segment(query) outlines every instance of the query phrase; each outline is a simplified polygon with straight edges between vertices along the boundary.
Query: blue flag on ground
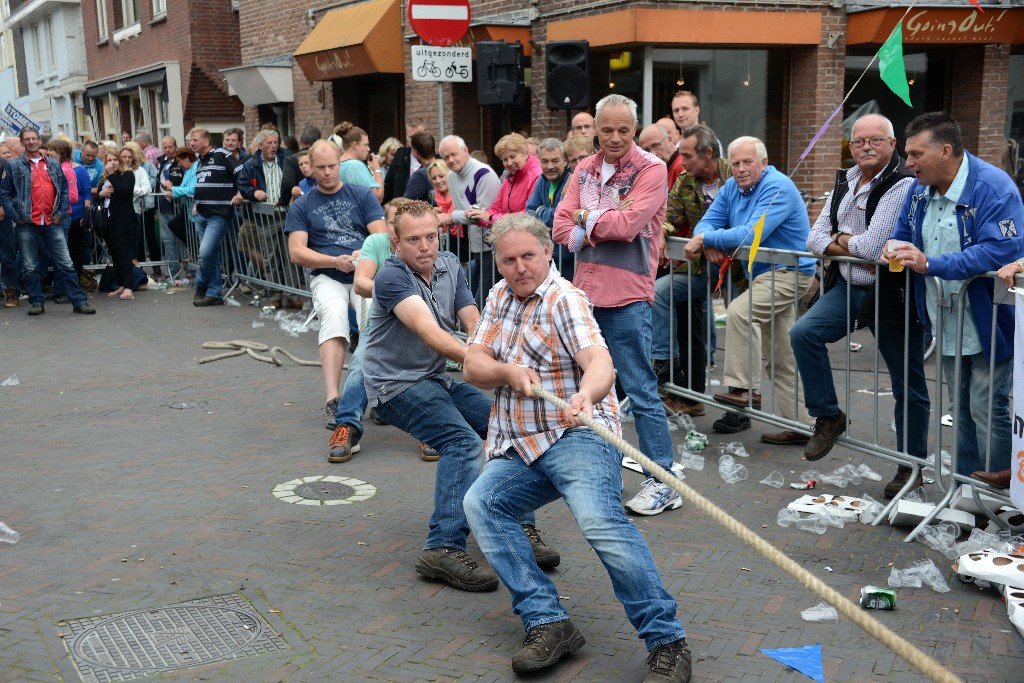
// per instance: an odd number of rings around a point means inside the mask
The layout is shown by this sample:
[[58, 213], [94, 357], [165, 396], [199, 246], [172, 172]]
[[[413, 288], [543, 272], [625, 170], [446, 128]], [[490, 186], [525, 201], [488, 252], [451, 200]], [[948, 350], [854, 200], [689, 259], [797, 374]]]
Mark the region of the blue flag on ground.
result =
[[822, 655], [820, 643], [815, 645], [796, 648], [760, 649], [761, 652], [794, 669], [819, 683], [824, 683], [823, 674]]

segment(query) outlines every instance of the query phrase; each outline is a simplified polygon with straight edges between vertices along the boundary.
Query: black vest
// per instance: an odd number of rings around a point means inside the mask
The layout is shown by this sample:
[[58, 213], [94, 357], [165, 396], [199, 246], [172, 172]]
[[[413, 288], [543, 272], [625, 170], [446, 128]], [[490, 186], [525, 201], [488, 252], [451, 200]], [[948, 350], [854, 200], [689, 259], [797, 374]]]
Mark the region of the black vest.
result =
[[[906, 273], [890, 273], [888, 268], [880, 267], [875, 271], [879, 290], [878, 315], [880, 323], [903, 324], [908, 291]], [[869, 193], [865, 213], [865, 224], [869, 226], [880, 199], [897, 183], [906, 177], [913, 177], [914, 173], [905, 167], [904, 161], [897, 152], [881, 173], [881, 179]], [[850, 189], [847, 180], [847, 169], [841, 169], [836, 171], [836, 182], [831, 196], [830, 217], [833, 237], [839, 230], [838, 215], [841, 202]], [[873, 326], [875, 317], [875, 294], [873, 288], [857, 316], [855, 327]], [[832, 288], [840, 276], [838, 262], [832, 261], [826, 270], [823, 285], [824, 293]], [[912, 323], [917, 323], [916, 306], [911, 306], [910, 317]], [[910, 300], [913, 301], [914, 278], [910, 277]]]

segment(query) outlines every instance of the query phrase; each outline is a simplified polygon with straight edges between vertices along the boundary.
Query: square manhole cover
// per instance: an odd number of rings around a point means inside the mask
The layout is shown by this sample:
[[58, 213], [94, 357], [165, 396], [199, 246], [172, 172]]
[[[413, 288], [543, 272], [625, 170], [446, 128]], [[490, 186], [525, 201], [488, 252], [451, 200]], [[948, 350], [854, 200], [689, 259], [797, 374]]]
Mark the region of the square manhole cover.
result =
[[117, 614], [58, 622], [68, 649], [85, 683], [129, 680], [157, 673], [284, 650], [290, 647], [239, 594], [228, 594], [171, 605], [138, 610]]

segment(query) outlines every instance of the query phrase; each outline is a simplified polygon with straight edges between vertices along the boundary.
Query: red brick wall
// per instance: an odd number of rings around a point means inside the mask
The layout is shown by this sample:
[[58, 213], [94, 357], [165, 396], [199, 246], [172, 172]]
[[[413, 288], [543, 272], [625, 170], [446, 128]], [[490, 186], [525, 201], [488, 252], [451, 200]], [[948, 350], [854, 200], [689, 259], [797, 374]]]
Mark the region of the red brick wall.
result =
[[[249, 64], [261, 58], [293, 54], [310, 30], [307, 18], [307, 10], [327, 4], [310, 0], [239, 0], [239, 14], [241, 64]], [[317, 125], [326, 136], [335, 124], [333, 112], [333, 88], [331, 82], [313, 82], [308, 80], [297, 65], [293, 65], [294, 113], [294, 128], [297, 135], [304, 125]], [[247, 136], [254, 135], [259, 123], [255, 107], [245, 107], [245, 117]], [[326, 12], [317, 12], [315, 17], [318, 22]]]
[[[228, 2], [211, 2], [207, 0], [188, 0], [187, 4], [179, 1], [169, 2], [165, 20], [152, 24], [152, 2], [139, 2], [141, 34], [114, 46], [111, 38], [100, 46], [95, 2], [82, 2], [82, 10], [89, 80], [95, 81], [162, 62], [178, 61], [181, 75], [181, 98], [186, 131], [199, 119], [209, 121], [236, 121], [242, 118], [241, 104], [236, 97], [227, 97], [227, 83], [217, 70], [240, 64], [238, 18]], [[123, 26], [116, 26], [114, 7], [118, 0], [104, 0], [107, 8], [108, 37]]]
[[[780, 155], [771, 162], [783, 172], [791, 172], [806, 146], [842, 100], [845, 69], [845, 40], [846, 18], [842, 10], [827, 10], [823, 16], [821, 43], [816, 47], [798, 47], [791, 50], [791, 66], [786, 89], [782, 94], [786, 101], [792, 103], [779, 131]], [[812, 196], [820, 195], [834, 186], [835, 169], [840, 165], [842, 118], [841, 111], [834, 119], [792, 178], [798, 187]], [[834, 49], [827, 45], [830, 33], [840, 33], [840, 38]]]
[[959, 50], [950, 70], [946, 83], [946, 108], [960, 124], [965, 147], [978, 157], [999, 166], [1006, 146], [1004, 130], [1007, 96], [1010, 47], [1004, 44], [965, 47]]

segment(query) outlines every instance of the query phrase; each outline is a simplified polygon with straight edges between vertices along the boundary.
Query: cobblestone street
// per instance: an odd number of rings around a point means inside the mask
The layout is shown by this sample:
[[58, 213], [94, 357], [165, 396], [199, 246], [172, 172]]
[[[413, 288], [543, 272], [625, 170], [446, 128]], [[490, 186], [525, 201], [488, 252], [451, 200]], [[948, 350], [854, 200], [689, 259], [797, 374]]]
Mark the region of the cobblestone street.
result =
[[[0, 519], [22, 535], [17, 545], [0, 544], [0, 681], [125, 681], [155, 670], [150, 680], [275, 681], [512, 681], [511, 654], [524, 635], [506, 592], [466, 593], [419, 578], [413, 570], [432, 508], [435, 464], [421, 461], [413, 438], [367, 420], [360, 452], [346, 465], [327, 464], [321, 369], [291, 364], [275, 367], [244, 356], [201, 365], [202, 342], [245, 339], [285, 348], [301, 358], [316, 359], [316, 332], [291, 337], [269, 320], [254, 329], [259, 311], [250, 307], [192, 308], [192, 291], [140, 291], [133, 303], [94, 297], [97, 316], [73, 316], [70, 307], [48, 303], [45, 315], [30, 319], [22, 308], [0, 310], [1, 380], [16, 372], [20, 385], [1, 388]], [[856, 601], [864, 584], [885, 585], [891, 567], [931, 557], [953, 590], [900, 589], [895, 610], [871, 613], [969, 682], [1020, 682], [1024, 650], [998, 592], [960, 583], [946, 558], [919, 542], [902, 543], [909, 529], [851, 523], [820, 536], [775, 524], [777, 511], [803, 493], [757, 483], [775, 469], [791, 483], [808, 466], [799, 448], [759, 444], [763, 424], [726, 439], [710, 430], [722, 411], [712, 406], [695, 422], [713, 444], [740, 439], [751, 454], [747, 480], [727, 485], [709, 453], [705, 470], [688, 473], [685, 481], [844, 595]], [[920, 682], [924, 677], [848, 621], [805, 623], [799, 613], [820, 600], [686, 503], [680, 510], [634, 521], [651, 546], [666, 587], [677, 599], [694, 657], [694, 681], [789, 683], [808, 680], [757, 650], [821, 644], [826, 682]], [[563, 559], [552, 575], [587, 645], [533, 681], [641, 682], [646, 672], [644, 649], [616, 600], [603, 567], [583, 539], [562, 502], [538, 511], [538, 527]], [[880, 496], [895, 468], [840, 447], [813, 466], [823, 472], [864, 461], [884, 478], [844, 490], [820, 485], [820, 493]], [[295, 496], [275, 497], [274, 487], [310, 476], [358, 499], [339, 505], [294, 504]], [[643, 477], [624, 470], [625, 496], [633, 496]], [[870, 416], [870, 396], [854, 393], [862, 414]], [[870, 335], [856, 337], [866, 345], [860, 363], [868, 362]], [[112, 615], [136, 612], [111, 626]], [[78, 668], [68, 649], [78, 644]], [[154, 651], [178, 657], [152, 660]]]

